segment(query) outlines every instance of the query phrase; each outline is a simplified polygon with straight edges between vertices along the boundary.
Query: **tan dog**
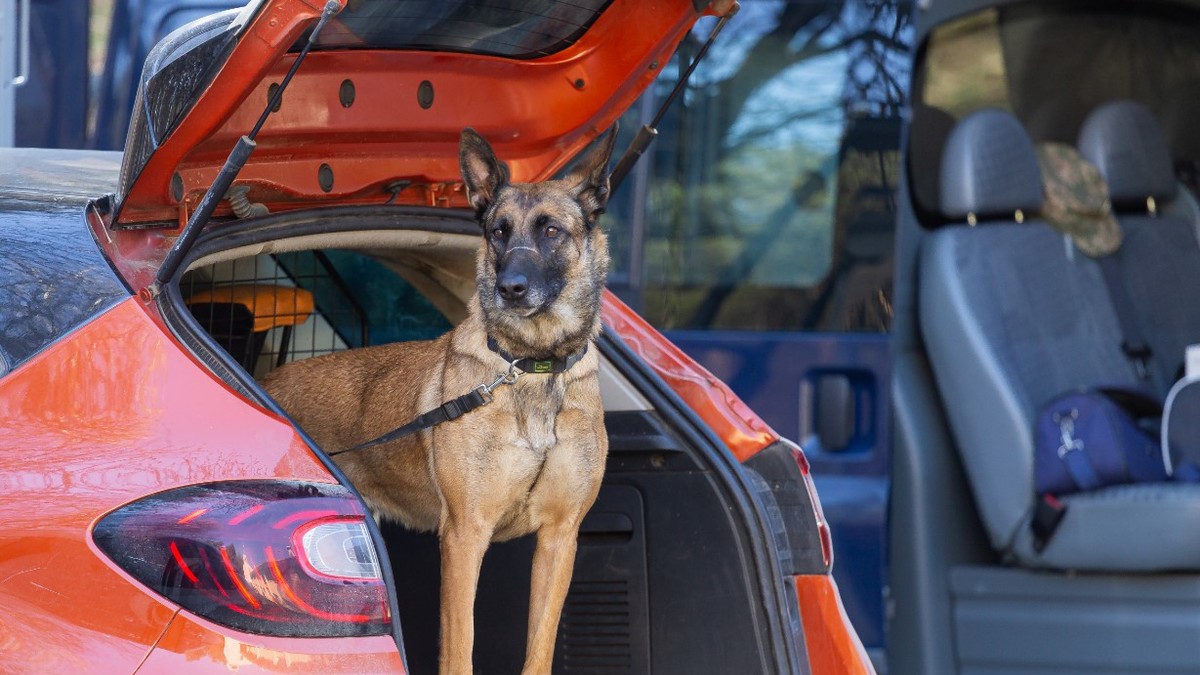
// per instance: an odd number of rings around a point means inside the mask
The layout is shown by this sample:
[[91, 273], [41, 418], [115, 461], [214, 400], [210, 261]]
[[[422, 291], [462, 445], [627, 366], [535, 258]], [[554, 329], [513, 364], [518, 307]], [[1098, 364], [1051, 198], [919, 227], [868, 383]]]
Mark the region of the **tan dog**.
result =
[[[459, 144], [462, 175], [485, 237], [477, 259], [477, 286], [465, 321], [437, 340], [383, 345], [310, 359], [283, 367], [265, 378], [262, 385], [318, 444], [335, 456], [336, 461], [376, 513], [418, 530], [439, 532], [442, 564], [440, 668], [443, 673], [472, 673], [473, 609], [481, 561], [489, 543], [536, 532], [525, 673], [550, 673], [559, 619], [572, 574], [579, 526], [600, 488], [607, 450], [595, 348], [588, 348], [600, 330], [599, 308], [609, 263], [606, 237], [596, 223], [608, 198], [608, 166], [616, 134], [614, 128], [565, 179], [529, 184], [509, 183], [506, 169], [480, 134], [466, 128]], [[395, 441], [354, 449], [481, 385], [489, 385], [509, 372], [509, 359], [536, 358], [566, 372], [522, 374], [511, 386], [497, 385], [492, 403]]]

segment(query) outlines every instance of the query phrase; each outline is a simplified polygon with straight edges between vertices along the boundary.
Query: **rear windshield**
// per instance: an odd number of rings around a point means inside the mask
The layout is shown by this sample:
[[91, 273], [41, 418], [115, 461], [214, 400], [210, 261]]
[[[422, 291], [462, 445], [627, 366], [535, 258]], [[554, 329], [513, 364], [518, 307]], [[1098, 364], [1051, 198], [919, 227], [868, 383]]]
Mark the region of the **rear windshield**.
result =
[[554, 53], [571, 45], [587, 30], [612, 0], [438, 0], [350, 0], [345, 8], [319, 36], [317, 48], [351, 48], [408, 49], [475, 53], [516, 58], [534, 58]]

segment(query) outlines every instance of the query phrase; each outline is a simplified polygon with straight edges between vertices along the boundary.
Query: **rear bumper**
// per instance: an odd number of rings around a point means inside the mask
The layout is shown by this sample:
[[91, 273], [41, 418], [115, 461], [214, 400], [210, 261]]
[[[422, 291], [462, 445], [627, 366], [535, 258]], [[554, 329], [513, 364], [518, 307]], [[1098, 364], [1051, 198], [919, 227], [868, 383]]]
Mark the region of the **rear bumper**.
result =
[[405, 673], [404, 664], [394, 639], [390, 635], [354, 638], [283, 638], [251, 635], [226, 629], [180, 610], [175, 616], [136, 673], [168, 673], [175, 675], [237, 671], [243, 672], [332, 674], [339, 673]]

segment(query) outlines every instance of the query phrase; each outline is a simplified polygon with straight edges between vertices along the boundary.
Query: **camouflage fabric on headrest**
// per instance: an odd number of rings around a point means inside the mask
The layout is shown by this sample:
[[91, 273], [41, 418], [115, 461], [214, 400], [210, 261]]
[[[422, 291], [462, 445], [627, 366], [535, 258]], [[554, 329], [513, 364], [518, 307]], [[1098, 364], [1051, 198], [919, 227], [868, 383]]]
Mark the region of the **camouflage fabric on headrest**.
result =
[[1042, 143], [1036, 149], [1043, 179], [1044, 197], [1041, 215], [1050, 225], [1071, 237], [1077, 247], [1088, 256], [1099, 257], [1115, 252], [1121, 246], [1122, 236], [1120, 228], [1112, 213], [1107, 184], [1097, 168], [1082, 157], [1074, 147], [1059, 143]]

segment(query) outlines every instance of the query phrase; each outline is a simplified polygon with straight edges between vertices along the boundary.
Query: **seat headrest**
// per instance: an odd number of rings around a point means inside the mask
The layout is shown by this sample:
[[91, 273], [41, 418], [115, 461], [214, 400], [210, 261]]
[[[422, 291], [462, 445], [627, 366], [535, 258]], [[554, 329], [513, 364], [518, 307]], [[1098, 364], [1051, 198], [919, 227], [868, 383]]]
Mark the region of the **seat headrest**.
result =
[[920, 213], [929, 215], [940, 214], [940, 169], [943, 148], [956, 123], [956, 119], [945, 110], [914, 101], [912, 112], [912, 119], [909, 127], [908, 142], [909, 175], [915, 201]]
[[1156, 200], [1168, 200], [1175, 196], [1176, 186], [1172, 156], [1161, 128], [1153, 113], [1142, 104], [1131, 100], [1119, 100], [1106, 103], [1093, 110], [1084, 121], [1077, 144], [1082, 155], [1099, 169], [1107, 181], [1111, 200], [1117, 208], [1128, 205], [1142, 206], [1150, 196]]
[[1010, 113], [996, 109], [984, 109], [973, 113], [961, 120], [951, 133], [942, 154], [940, 203], [942, 212], [948, 219], [960, 220], [971, 214], [980, 219], [1000, 218], [1011, 219], [1016, 211], [1030, 212], [1039, 210], [1042, 204], [1043, 190], [1038, 163], [1033, 143], [1018, 120]]

